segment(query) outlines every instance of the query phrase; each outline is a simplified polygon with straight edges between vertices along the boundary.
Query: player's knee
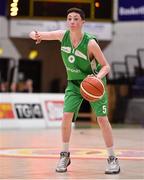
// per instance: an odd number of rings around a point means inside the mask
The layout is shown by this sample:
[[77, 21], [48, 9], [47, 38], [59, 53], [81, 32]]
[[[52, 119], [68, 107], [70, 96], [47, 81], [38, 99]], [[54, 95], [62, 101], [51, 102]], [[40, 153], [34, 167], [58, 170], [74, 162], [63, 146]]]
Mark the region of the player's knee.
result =
[[105, 126], [103, 125], [107, 125], [108, 122], [109, 124], [107, 116], [99, 116], [101, 117], [97, 117], [98, 124], [101, 126], [101, 125]]
[[70, 122], [68, 121], [72, 121], [73, 115], [73, 113], [64, 113], [63, 117], [63, 121]]

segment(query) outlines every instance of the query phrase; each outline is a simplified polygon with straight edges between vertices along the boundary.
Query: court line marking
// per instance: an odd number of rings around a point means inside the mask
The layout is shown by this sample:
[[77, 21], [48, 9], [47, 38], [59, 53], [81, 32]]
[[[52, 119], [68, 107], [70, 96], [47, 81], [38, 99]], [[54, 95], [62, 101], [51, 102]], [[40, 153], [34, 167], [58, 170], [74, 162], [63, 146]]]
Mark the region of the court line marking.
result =
[[[43, 147], [45, 148], [35, 147], [24, 147], [20, 148], [16, 147], [18, 148], [1, 148], [0, 151], [0, 157], [8, 157], [27, 158], [58, 158], [59, 156], [59, 149], [57, 148], [49, 148]], [[107, 158], [107, 153], [105, 149], [99, 148], [71, 148], [71, 157], [75, 159], [103, 159]], [[117, 149], [116, 152], [116, 154], [119, 159], [130, 160], [144, 160], [144, 150], [132, 149]]]

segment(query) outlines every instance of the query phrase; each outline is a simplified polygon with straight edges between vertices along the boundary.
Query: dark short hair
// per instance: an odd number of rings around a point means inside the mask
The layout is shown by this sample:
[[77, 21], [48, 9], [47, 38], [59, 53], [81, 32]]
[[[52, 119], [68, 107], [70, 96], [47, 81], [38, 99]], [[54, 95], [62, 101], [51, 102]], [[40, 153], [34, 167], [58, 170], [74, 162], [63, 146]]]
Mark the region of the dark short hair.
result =
[[85, 21], [85, 14], [83, 10], [75, 7], [71, 8], [67, 10], [67, 15], [70, 13], [74, 12], [79, 14], [83, 21], [84, 19]]

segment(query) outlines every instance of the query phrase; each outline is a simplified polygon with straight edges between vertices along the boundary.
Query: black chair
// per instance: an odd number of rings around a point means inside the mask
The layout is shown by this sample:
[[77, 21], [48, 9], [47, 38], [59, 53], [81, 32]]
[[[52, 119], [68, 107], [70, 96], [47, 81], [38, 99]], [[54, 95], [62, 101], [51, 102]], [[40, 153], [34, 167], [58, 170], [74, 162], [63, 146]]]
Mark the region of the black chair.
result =
[[132, 88], [132, 97], [141, 97], [139, 98], [144, 97], [144, 75], [142, 76], [136, 77], [135, 80], [134, 85], [133, 83], [131, 90]]

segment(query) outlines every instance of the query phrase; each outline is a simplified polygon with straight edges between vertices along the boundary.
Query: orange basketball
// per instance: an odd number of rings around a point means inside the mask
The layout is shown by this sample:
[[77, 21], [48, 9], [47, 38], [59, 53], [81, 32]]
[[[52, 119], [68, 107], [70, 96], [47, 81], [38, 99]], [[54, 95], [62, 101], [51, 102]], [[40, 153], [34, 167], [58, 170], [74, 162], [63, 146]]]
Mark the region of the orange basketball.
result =
[[80, 87], [80, 92], [83, 98], [90, 102], [93, 102], [98, 100], [101, 99], [105, 91], [103, 83], [101, 80], [94, 76], [88, 76], [81, 82]]

